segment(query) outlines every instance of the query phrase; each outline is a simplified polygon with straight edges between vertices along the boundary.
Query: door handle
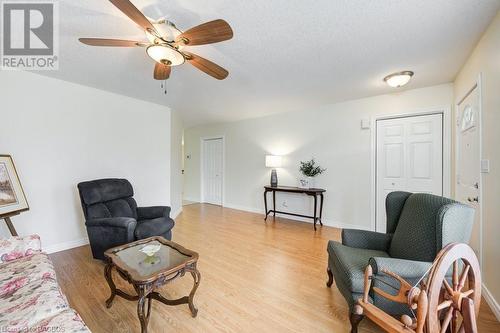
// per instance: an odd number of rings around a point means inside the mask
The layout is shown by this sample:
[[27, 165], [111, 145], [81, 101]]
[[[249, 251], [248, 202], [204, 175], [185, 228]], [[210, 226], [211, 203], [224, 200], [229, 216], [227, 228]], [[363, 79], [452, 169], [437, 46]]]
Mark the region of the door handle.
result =
[[468, 197], [467, 200], [469, 202], [479, 202], [479, 201], [478, 197], [473, 197], [475, 198]]

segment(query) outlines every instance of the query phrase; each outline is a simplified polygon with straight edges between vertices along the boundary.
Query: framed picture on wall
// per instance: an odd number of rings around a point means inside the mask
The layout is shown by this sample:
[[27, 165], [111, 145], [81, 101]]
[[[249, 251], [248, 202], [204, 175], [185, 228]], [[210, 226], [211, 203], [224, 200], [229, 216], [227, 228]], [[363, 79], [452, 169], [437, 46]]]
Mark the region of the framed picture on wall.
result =
[[0, 155], [0, 217], [4, 216], [13, 215], [29, 209], [28, 203], [26, 198], [20, 181], [12, 158], [10, 155]]

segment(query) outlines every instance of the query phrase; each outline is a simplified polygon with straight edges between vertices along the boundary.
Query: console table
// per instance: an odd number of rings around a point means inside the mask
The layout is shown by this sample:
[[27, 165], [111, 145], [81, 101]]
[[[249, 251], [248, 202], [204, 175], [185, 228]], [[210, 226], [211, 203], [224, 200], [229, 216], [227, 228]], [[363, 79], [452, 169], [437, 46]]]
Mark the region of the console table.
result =
[[[303, 188], [287, 186], [279, 186], [275, 187], [269, 186], [264, 186], [265, 221], [267, 221], [267, 218], [270, 213], [273, 213], [273, 218], [277, 213], [289, 215], [313, 219], [314, 223], [314, 230], [316, 230], [316, 222], [318, 221], [322, 227], [322, 214], [324, 195], [325, 189], [313, 188]], [[281, 192], [294, 193], [305, 194], [314, 198], [314, 215], [312, 216], [305, 215], [281, 211], [276, 211], [276, 192]], [[273, 209], [268, 210], [267, 201], [267, 193], [272, 191], [273, 201]], [[318, 195], [320, 198], [319, 218], [317, 215], [317, 203]]]

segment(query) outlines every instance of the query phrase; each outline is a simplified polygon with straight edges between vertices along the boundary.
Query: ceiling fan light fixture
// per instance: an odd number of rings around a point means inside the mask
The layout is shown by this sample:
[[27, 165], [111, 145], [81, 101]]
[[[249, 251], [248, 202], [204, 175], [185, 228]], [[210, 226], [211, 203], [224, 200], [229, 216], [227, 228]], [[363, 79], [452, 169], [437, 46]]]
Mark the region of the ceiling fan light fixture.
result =
[[174, 48], [168, 45], [150, 45], [146, 50], [147, 54], [154, 60], [159, 63], [165, 64], [171, 66], [175, 66], [183, 64], [185, 60], [184, 56], [178, 51]]
[[414, 74], [414, 72], [412, 71], [401, 71], [403, 72], [399, 72], [391, 74], [387, 76], [383, 79], [388, 85], [395, 88], [404, 86], [408, 83]]
[[148, 40], [153, 44], [158, 44], [164, 41], [169, 42], [173, 42], [182, 32], [171, 22], [163, 18], [156, 21], [148, 18], [148, 19], [154, 27], [156, 31], [154, 32], [145, 30], [145, 34]]

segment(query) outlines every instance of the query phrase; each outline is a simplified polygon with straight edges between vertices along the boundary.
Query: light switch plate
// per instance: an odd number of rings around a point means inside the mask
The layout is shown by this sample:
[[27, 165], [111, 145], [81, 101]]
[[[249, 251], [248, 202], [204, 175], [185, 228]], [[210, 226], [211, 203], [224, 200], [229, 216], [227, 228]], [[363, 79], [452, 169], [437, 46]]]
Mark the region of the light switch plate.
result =
[[489, 173], [490, 171], [490, 161], [487, 159], [482, 159], [481, 162], [481, 173]]

